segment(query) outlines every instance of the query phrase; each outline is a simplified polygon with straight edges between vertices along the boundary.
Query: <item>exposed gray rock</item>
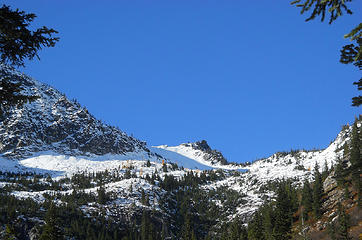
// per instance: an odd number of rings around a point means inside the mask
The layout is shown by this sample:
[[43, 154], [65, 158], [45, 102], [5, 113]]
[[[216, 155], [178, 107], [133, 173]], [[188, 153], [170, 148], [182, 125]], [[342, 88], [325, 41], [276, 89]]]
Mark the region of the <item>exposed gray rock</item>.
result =
[[219, 163], [223, 165], [229, 164], [225, 158], [222, 154], [222, 153], [216, 150], [211, 149], [206, 140], [201, 140], [203, 141], [200, 141], [193, 143], [190, 144], [193, 149], [200, 150], [206, 153], [208, 153], [204, 155], [204, 159], [207, 161], [212, 163], [213, 164]]
[[323, 187], [326, 194], [327, 192], [327, 196], [326, 199], [323, 203], [323, 208], [327, 211], [329, 211], [335, 208], [338, 203], [342, 201], [344, 197], [344, 193], [338, 188], [337, 187], [337, 183], [334, 177], [334, 172], [332, 172], [325, 180], [323, 184]]
[[86, 108], [80, 106], [76, 101], [72, 101], [66, 98], [64, 94], [49, 86], [39, 82], [19, 72], [8, 66], [0, 64], [0, 79], [5, 76], [10, 78], [12, 82], [20, 82], [23, 89], [22, 94], [40, 96], [34, 102], [25, 104], [21, 107], [13, 107], [7, 110], [0, 122], [0, 152], [3, 156], [11, 158], [19, 158], [27, 156], [35, 152], [50, 150], [65, 154], [79, 155], [84, 154], [94, 154], [101, 155], [109, 153], [116, 154], [121, 154], [141, 150], [148, 151], [143, 142], [127, 135], [117, 128], [107, 125], [96, 119], [90, 114]]
[[337, 187], [337, 183], [334, 177], [332, 176], [334, 176], [334, 172], [328, 175], [328, 176], [323, 183], [323, 187], [324, 191], [328, 193], [329, 192], [335, 188]]

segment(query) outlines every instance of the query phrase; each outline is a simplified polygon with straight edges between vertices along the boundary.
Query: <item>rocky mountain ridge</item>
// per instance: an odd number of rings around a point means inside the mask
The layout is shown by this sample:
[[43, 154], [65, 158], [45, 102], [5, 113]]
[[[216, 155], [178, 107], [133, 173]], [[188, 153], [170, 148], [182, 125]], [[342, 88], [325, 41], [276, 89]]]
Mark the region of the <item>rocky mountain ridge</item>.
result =
[[14, 107], [8, 110], [0, 122], [0, 152], [4, 157], [19, 158], [30, 156], [33, 152], [50, 151], [72, 155], [85, 155], [93, 154], [97, 155], [112, 154], [123, 154], [128, 152], [141, 151], [148, 151], [144, 142], [129, 136], [117, 128], [107, 125], [96, 119], [90, 114], [86, 108], [82, 107], [75, 101], [71, 101], [63, 94], [51, 87], [27, 76], [19, 72], [8, 66], [0, 64], [0, 77], [9, 77], [12, 82], [20, 82], [24, 89], [21, 94], [40, 97], [33, 102], [24, 104], [22, 107]]
[[212, 164], [228, 165], [228, 162], [220, 151], [213, 149], [209, 146], [206, 140], [202, 140], [194, 143], [186, 144], [184, 145], [187, 146], [191, 146], [193, 149], [202, 151], [207, 154], [204, 155], [204, 159]]

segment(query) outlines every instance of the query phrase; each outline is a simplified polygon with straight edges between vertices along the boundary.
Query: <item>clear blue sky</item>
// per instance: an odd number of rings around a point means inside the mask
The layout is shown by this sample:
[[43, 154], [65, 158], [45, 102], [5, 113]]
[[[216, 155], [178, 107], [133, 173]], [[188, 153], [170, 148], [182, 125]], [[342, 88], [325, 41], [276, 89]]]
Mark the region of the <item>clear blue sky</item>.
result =
[[167, 144], [172, 145], [206, 139], [212, 147], [222, 151], [228, 160], [240, 162], [265, 157], [277, 151], [299, 148], [324, 148], [334, 139], [343, 124], [353, 121], [355, 115], [361, 113], [360, 109], [350, 106], [352, 97], [359, 93], [352, 82], [359, 80], [360, 74], [355, 67], [338, 63], [340, 47], [349, 43], [342, 36], [360, 22], [362, 5], [355, 3], [350, 6], [356, 14], [343, 17], [331, 25], [318, 21], [304, 22], [305, 16], [300, 15], [298, 10], [286, 1], [203, 1], [199, 0], [179, 1], [111, 1], [79, 0], [75, 1], [21, 0], [3, 1], [13, 7], [38, 14], [35, 26], [46, 25], [59, 31], [60, 41], [55, 48], [43, 50], [40, 55], [41, 61], [31, 61], [22, 71], [57, 88], [71, 98], [75, 98], [98, 118], [112, 125], [116, 125], [126, 132], [153, 145]]

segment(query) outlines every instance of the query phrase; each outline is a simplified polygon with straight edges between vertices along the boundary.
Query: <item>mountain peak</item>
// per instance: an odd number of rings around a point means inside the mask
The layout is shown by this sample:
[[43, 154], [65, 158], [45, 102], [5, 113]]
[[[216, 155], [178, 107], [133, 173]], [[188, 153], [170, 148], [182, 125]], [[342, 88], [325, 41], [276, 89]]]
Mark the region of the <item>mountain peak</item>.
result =
[[161, 155], [166, 153], [157, 151], [157, 149], [162, 149], [169, 152], [173, 152], [193, 160], [206, 166], [220, 168], [236, 168], [231, 166], [224, 157], [221, 152], [212, 149], [208, 144], [206, 140], [203, 140], [192, 143], [183, 143], [177, 146], [160, 145], [155, 147], [157, 153]]
[[11, 82], [20, 83], [23, 87], [22, 94], [39, 96], [40, 97], [31, 103], [27, 103], [20, 107], [12, 107], [6, 111], [0, 124], [0, 152], [4, 157], [18, 158], [31, 155], [32, 153], [42, 151], [52, 151], [63, 154], [82, 155], [90, 155], [88, 154], [103, 155], [108, 153], [115, 154], [122, 154], [142, 150], [148, 151], [145, 143], [126, 134], [116, 127], [110, 126], [103, 123], [90, 114], [86, 108], [80, 106], [78, 102], [70, 100], [62, 93], [48, 85], [40, 82], [21, 73], [8, 66], [2, 64], [0, 67], [0, 77], [7, 76]]

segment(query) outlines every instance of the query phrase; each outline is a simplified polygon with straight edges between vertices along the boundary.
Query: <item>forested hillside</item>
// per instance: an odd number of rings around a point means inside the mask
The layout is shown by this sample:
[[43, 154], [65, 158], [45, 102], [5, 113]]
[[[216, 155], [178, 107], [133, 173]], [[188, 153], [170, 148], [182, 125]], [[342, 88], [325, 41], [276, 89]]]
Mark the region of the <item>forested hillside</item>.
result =
[[248, 239], [360, 239], [362, 230], [361, 224], [362, 220], [361, 208], [361, 176], [362, 160], [361, 153], [362, 145], [361, 122], [356, 120], [353, 125], [351, 139], [343, 145], [343, 155], [332, 168], [325, 167], [323, 171], [316, 165], [313, 171], [314, 179], [313, 181], [306, 180], [299, 188], [294, 186], [290, 181], [282, 182], [277, 188], [276, 192], [277, 196], [274, 200], [264, 203], [254, 215], [248, 226]]

